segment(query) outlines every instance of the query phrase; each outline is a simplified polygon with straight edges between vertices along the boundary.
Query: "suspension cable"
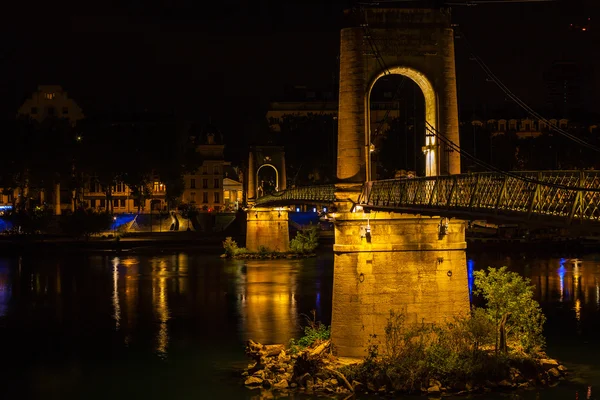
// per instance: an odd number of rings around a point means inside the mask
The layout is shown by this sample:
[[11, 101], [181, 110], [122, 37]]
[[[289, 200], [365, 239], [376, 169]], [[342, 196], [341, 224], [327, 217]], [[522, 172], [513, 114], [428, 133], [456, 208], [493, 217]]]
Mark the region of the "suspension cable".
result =
[[472, 46], [462, 31], [460, 33], [460, 39], [465, 41], [471, 57], [482, 69], [489, 78], [512, 100], [532, 116], [545, 123], [550, 129], [575, 142], [596, 152], [600, 152], [600, 148], [582, 139], [575, 136], [552, 123], [534, 110], [517, 96], [496, 76], [482, 59], [474, 51]]

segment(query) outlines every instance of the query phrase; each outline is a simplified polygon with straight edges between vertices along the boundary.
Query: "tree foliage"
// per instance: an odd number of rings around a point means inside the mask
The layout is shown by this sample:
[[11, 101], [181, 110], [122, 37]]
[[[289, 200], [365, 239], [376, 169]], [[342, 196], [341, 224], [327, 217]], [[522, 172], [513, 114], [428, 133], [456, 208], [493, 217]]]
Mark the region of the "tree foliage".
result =
[[296, 253], [303, 254], [310, 253], [314, 251], [318, 246], [318, 239], [319, 233], [316, 225], [311, 224], [297, 232], [296, 237], [290, 241], [290, 247], [291, 251]]
[[478, 271], [474, 272], [475, 280], [475, 288], [474, 293], [483, 297], [486, 302], [486, 313], [488, 317], [497, 327], [495, 335], [495, 349], [506, 352], [508, 345], [519, 346], [527, 353], [542, 349], [545, 343], [542, 333], [545, 319], [538, 302], [534, 300], [534, 288], [527, 279], [514, 272], [509, 272], [505, 266], [498, 269], [490, 267], [487, 271]]

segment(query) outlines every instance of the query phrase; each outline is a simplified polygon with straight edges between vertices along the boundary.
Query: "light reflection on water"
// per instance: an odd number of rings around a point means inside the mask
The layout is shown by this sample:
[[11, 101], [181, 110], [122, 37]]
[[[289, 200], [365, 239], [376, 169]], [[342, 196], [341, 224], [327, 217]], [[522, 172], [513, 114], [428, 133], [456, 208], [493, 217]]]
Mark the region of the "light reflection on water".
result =
[[[239, 387], [235, 377], [218, 375], [220, 369], [231, 369], [233, 363], [247, 364], [243, 352], [243, 341], [250, 339], [266, 343], [285, 343], [301, 334], [302, 316], [316, 310], [318, 320], [330, 323], [333, 260], [331, 255], [305, 260], [221, 260], [216, 257], [179, 253], [154, 256], [90, 256], [80, 257], [0, 259], [0, 337], [15, 351], [5, 356], [6, 362], [21, 365], [18, 376], [25, 386], [39, 387], [40, 392], [63, 396], [74, 385], [79, 385], [78, 399], [93, 392], [114, 398], [131, 398], [125, 394], [132, 390], [153, 398], [156, 390], [171, 395], [173, 391], [180, 391], [172, 398], [186, 398], [212, 390], [216, 398], [250, 398], [256, 394]], [[505, 265], [529, 278], [536, 287], [535, 294], [548, 318], [546, 329], [550, 354], [579, 367], [581, 384], [575, 388], [552, 389], [538, 396], [542, 399], [574, 398], [577, 390], [581, 399], [585, 398], [587, 386], [600, 384], [600, 345], [595, 337], [600, 325], [600, 259], [593, 256], [573, 259], [471, 255], [468, 262], [469, 290], [473, 285], [473, 272], [489, 265], [496, 267]], [[121, 388], [121, 394], [113, 395], [108, 386]], [[537, 398], [538, 393], [522, 395], [527, 399]], [[96, 382], [81, 376], [99, 376]], [[148, 380], [156, 380], [155, 386], [144, 385]], [[230, 389], [235, 394], [218, 396]], [[64, 361], [68, 367], [56, 366]], [[205, 379], [195, 384], [199, 376]]]

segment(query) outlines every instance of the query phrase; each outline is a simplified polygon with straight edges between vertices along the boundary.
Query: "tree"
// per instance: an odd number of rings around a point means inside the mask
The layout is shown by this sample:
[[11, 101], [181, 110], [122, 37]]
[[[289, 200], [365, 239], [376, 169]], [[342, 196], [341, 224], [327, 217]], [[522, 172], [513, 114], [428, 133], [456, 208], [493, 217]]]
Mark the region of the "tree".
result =
[[487, 303], [486, 311], [488, 316], [496, 325], [495, 351], [506, 352], [509, 341], [512, 345], [520, 345], [525, 352], [529, 353], [542, 349], [545, 343], [542, 333], [545, 318], [538, 303], [533, 297], [534, 286], [530, 285], [530, 281], [514, 272], [509, 272], [505, 266], [499, 269], [489, 267], [487, 271], [475, 271], [475, 288], [474, 293], [483, 297]]

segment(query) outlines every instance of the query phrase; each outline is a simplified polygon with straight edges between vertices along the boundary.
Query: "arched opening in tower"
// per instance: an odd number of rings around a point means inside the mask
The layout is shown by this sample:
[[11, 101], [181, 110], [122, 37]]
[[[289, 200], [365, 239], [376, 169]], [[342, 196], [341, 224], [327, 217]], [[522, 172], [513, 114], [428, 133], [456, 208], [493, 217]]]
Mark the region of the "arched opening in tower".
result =
[[266, 195], [271, 194], [279, 190], [279, 173], [276, 168], [276, 167], [270, 164], [264, 164], [259, 167], [256, 173], [256, 197], [258, 198]]
[[430, 82], [424, 75], [413, 69], [398, 67], [389, 69], [390, 74], [380, 73], [372, 83], [368, 96], [369, 104], [367, 120], [367, 140], [369, 152], [367, 156], [367, 171], [371, 180], [418, 176], [434, 176], [439, 174], [439, 144], [434, 133], [438, 125], [438, 115], [436, 95]]

